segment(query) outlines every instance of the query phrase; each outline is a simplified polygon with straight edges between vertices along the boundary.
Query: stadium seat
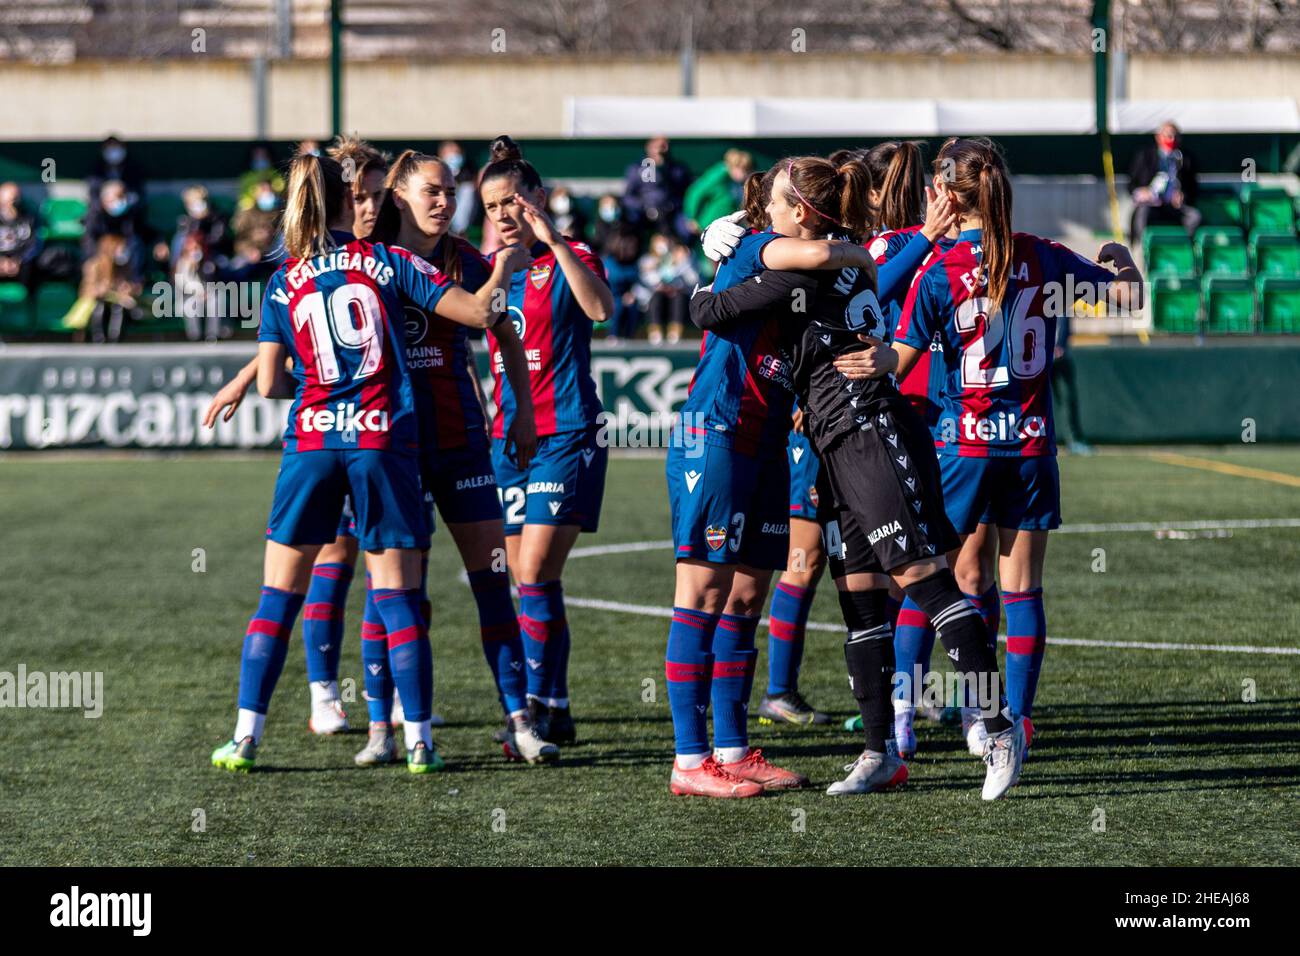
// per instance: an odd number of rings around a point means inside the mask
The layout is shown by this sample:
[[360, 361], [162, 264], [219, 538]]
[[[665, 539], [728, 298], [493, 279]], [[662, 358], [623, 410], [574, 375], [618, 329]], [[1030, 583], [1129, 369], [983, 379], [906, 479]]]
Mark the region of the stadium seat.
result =
[[68, 197], [49, 197], [42, 202], [40, 210], [40, 234], [42, 239], [55, 242], [80, 240], [84, 232], [84, 220], [87, 210], [87, 203], [80, 198]]
[[1256, 275], [1292, 278], [1300, 278], [1300, 240], [1293, 236], [1266, 233], [1262, 234], [1252, 233], [1250, 244], [1251, 257]]
[[1300, 276], [1284, 277], [1263, 275], [1256, 279], [1260, 312], [1260, 332], [1269, 334], [1300, 333]]
[[1264, 229], [1289, 233], [1295, 233], [1295, 213], [1291, 196], [1285, 189], [1257, 188], [1251, 190], [1247, 198], [1248, 224], [1251, 230]]
[[1158, 330], [1171, 333], [1195, 333], [1199, 331], [1201, 297], [1199, 285], [1193, 280], [1165, 277], [1156, 277], [1149, 287], [1154, 327]]
[[78, 287], [72, 283], [54, 282], [45, 282], [38, 287], [35, 299], [35, 322], [36, 330], [46, 332], [65, 332], [69, 331], [63, 324], [63, 319], [78, 297]]
[[28, 289], [20, 282], [2, 282], [0, 286], [0, 333], [19, 333], [31, 331], [31, 315]]
[[1202, 290], [1204, 298], [1206, 315], [1206, 331], [1210, 334], [1247, 334], [1253, 332], [1255, 302], [1253, 284], [1247, 279], [1211, 275], [1202, 278]]
[[1211, 192], [1203, 188], [1202, 193], [1197, 202], [1197, 209], [1202, 213], [1202, 226], [1242, 226], [1244, 222], [1242, 200], [1235, 190], [1215, 191]]
[[184, 214], [184, 204], [179, 195], [169, 193], [149, 196], [146, 206], [146, 218], [148, 226], [157, 233], [157, 240], [169, 243], [176, 232], [179, 217]]
[[1143, 234], [1143, 251], [1147, 274], [1152, 277], [1159, 276], [1190, 278], [1196, 275], [1196, 261], [1193, 246], [1183, 229], [1177, 226], [1149, 226]]
[[1211, 226], [1198, 229], [1193, 241], [1200, 275], [1219, 275], [1245, 277], [1251, 275], [1247, 247], [1239, 228]]

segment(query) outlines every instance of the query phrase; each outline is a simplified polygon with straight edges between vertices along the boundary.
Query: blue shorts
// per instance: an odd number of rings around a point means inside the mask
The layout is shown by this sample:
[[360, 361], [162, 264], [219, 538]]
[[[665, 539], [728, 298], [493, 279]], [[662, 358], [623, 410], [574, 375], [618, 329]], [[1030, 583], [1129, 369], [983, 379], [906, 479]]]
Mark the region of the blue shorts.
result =
[[524, 524], [561, 526], [578, 525], [583, 532], [595, 532], [598, 528], [609, 450], [597, 441], [599, 430], [594, 427], [588, 430], [565, 432], [539, 438], [537, 450], [527, 469], [521, 469], [506, 453], [504, 439], [492, 439], [492, 456], [507, 535], [519, 535]]
[[428, 548], [431, 533], [423, 501], [417, 458], [375, 450], [319, 450], [283, 454], [267, 529], [268, 539], [286, 545], [326, 544], [335, 541], [346, 502], [350, 497], [354, 532], [363, 550], [394, 548]]
[[939, 455], [945, 510], [958, 534], [971, 534], [980, 523], [1021, 530], [1052, 530], [1061, 525], [1059, 473], [1056, 456], [1016, 457], [966, 457]]
[[444, 522], [451, 523], [469, 523], [502, 519], [502, 507], [491, 452], [486, 445], [433, 450], [422, 462], [422, 478], [425, 488], [431, 495]]
[[762, 460], [713, 444], [704, 444], [703, 453], [688, 453], [676, 442], [669, 450], [666, 467], [675, 558], [703, 560], [721, 564], [742, 564], [759, 569], [776, 570], [786, 568], [789, 546], [789, 497], [788, 456], [778, 455]]
[[789, 517], [816, 521], [819, 498], [816, 486], [820, 462], [805, 435], [791, 431], [787, 447], [790, 473], [789, 494]]

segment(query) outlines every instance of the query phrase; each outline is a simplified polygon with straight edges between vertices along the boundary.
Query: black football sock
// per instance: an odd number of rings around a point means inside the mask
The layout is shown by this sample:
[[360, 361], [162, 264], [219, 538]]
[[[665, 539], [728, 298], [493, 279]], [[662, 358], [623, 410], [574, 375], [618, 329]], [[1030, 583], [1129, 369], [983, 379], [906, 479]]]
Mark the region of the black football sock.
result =
[[929, 577], [905, 587], [905, 592], [930, 619], [953, 667], [974, 692], [967, 698], [977, 700], [988, 735], [995, 735], [1012, 725], [1001, 709], [1001, 684], [995, 651], [989, 644], [988, 629], [981, 614], [960, 591], [951, 570], [946, 568]]
[[879, 589], [867, 591], [841, 591], [838, 595], [848, 632], [844, 648], [851, 688], [861, 713], [867, 750], [884, 753], [892, 722], [891, 690], [895, 666], [893, 631], [887, 612], [887, 590]]

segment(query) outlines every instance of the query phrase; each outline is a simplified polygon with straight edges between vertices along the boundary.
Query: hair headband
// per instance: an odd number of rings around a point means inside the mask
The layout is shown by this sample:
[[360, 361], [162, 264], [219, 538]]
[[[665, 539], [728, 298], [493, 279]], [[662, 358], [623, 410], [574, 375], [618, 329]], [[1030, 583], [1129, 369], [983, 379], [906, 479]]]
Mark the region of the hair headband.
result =
[[810, 203], [800, 192], [794, 182], [792, 173], [793, 159], [787, 162], [787, 177], [791, 188], [794, 192], [799, 200], [808, 208], [818, 215], [840, 228], [845, 228], [839, 221], [823, 213]]

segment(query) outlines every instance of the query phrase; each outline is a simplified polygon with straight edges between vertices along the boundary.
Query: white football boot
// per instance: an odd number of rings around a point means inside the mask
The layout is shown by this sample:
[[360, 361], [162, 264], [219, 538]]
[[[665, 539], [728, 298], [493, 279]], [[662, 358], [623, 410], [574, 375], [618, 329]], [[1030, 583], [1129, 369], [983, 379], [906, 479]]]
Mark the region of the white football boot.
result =
[[557, 745], [544, 740], [538, 735], [530, 722], [525, 718], [515, 718], [510, 721], [507, 739], [503, 743], [503, 751], [509, 760], [523, 760], [530, 764], [553, 761], [559, 758], [560, 751]]
[[978, 707], [961, 707], [961, 721], [962, 733], [971, 755], [982, 758], [985, 752], [985, 746], [988, 736]]
[[982, 791], [982, 800], [991, 801], [1001, 798], [1019, 779], [1026, 747], [1023, 719], [1018, 717], [1011, 727], [1000, 733], [987, 738], [983, 759], [987, 767], [986, 776]]
[[849, 775], [843, 780], [832, 784], [826, 791], [828, 795], [859, 795], [889, 789], [902, 785], [908, 778], [908, 766], [898, 757], [890, 753], [883, 754], [865, 750], [854, 763], [844, 766]]

